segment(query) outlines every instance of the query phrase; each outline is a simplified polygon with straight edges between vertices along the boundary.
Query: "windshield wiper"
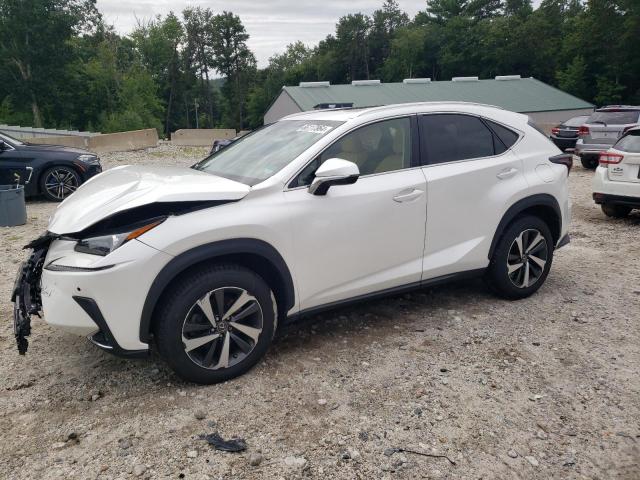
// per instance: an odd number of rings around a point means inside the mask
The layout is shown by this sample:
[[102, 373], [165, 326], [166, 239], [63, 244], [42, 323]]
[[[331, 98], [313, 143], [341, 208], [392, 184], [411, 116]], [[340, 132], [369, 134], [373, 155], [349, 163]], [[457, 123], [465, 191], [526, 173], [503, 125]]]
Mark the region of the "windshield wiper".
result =
[[589, 123], [596, 124], [594, 123], [603, 124], [606, 128], [607, 124], [607, 123], [603, 121], [592, 121]]

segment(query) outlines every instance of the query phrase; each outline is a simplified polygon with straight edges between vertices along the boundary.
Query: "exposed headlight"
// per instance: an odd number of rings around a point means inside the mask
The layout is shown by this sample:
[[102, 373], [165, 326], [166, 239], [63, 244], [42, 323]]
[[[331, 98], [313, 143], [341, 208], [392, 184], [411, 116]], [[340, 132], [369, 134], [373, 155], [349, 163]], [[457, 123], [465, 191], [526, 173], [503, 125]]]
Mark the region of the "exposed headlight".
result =
[[117, 249], [129, 241], [137, 238], [162, 223], [166, 218], [156, 219], [149, 222], [136, 224], [130, 227], [124, 232], [112, 233], [78, 240], [74, 248], [78, 252], [96, 255], [105, 256]]
[[94, 155], [87, 154], [83, 154], [83, 155], [78, 156], [77, 160], [90, 165], [96, 165], [100, 163], [100, 160], [98, 156]]

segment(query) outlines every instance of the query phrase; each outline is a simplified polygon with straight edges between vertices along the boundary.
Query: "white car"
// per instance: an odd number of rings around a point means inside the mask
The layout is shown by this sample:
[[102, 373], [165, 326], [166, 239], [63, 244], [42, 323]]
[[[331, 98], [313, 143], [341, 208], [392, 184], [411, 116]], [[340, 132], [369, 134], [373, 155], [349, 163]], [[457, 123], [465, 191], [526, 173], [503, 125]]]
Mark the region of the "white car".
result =
[[87, 182], [57, 208], [45, 235], [30, 244], [33, 252], [16, 279], [14, 324], [20, 352], [26, 351], [30, 315], [43, 311], [47, 324], [88, 337], [99, 347], [121, 355], [145, 355], [152, 344], [181, 378], [211, 384], [243, 374], [264, 355], [279, 325], [319, 310], [460, 278], [484, 276], [497, 294], [510, 299], [528, 297], [544, 284], [555, 249], [567, 243], [570, 212], [567, 181], [572, 156], [563, 154], [523, 116], [493, 107], [466, 103], [422, 103], [358, 109], [316, 111], [289, 116], [242, 138], [190, 168], [125, 166], [112, 169]]
[[598, 167], [593, 178], [593, 197], [595, 202], [601, 205], [602, 210], [607, 216], [618, 218], [626, 217], [634, 209], [640, 209], [640, 127], [627, 130], [627, 132], [608, 150], [600, 155]]

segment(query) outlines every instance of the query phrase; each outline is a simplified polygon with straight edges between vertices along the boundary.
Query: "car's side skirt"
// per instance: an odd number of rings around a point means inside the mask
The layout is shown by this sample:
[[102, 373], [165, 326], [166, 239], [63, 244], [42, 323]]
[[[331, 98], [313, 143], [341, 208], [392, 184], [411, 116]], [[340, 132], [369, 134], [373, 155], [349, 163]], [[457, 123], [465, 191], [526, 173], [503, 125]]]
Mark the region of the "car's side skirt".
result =
[[406, 292], [456, 281], [481, 277], [485, 273], [485, 269], [477, 269], [461, 272], [453, 273], [400, 286], [369, 293], [346, 299], [305, 309], [298, 312], [287, 317], [286, 323], [292, 323], [302, 318], [317, 314], [322, 312], [356, 304]]

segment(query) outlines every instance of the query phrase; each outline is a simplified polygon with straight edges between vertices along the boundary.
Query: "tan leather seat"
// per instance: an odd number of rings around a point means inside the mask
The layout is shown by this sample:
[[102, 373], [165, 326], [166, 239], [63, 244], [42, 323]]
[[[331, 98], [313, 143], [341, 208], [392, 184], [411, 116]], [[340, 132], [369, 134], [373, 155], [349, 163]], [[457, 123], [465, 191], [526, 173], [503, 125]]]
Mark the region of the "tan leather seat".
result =
[[393, 153], [384, 158], [374, 169], [374, 173], [378, 173], [390, 171], [399, 170], [405, 167], [404, 163], [405, 155], [405, 132], [399, 129], [393, 139], [392, 146]]

